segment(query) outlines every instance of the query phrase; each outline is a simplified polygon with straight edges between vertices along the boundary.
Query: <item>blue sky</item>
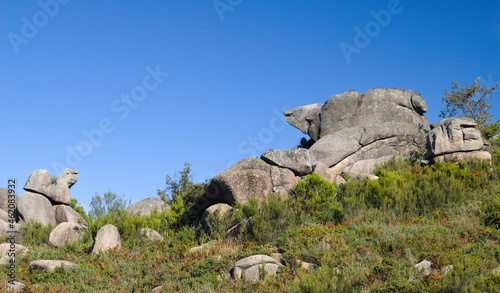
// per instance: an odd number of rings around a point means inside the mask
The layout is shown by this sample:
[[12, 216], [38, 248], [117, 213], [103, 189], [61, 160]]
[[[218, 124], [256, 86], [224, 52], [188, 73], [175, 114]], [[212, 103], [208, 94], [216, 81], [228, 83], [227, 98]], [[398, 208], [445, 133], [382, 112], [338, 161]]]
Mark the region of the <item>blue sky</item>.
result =
[[[169, 1], [70, 1], [66, 0], [16, 1], [0, 1], [0, 92], [2, 111], [0, 118], [2, 145], [0, 156], [0, 186], [6, 186], [8, 178], [18, 178], [17, 193], [21, 195], [23, 186], [31, 172], [37, 169], [46, 169], [56, 177], [65, 166], [79, 169], [81, 179], [72, 187], [72, 195], [87, 208], [93, 195], [111, 190], [133, 202], [156, 195], [156, 188], [165, 188], [165, 175], [182, 170], [185, 161], [191, 163], [196, 182], [203, 182], [243, 158], [260, 154], [269, 149], [288, 149], [297, 145], [303, 133], [284, 123], [281, 111], [303, 105], [324, 102], [331, 96], [350, 90], [361, 92], [377, 87], [395, 87], [419, 91], [430, 109], [426, 115], [431, 123], [439, 121], [438, 114], [443, 108], [440, 98], [452, 81], [470, 84], [479, 76], [487, 87], [500, 81], [500, 1], [419, 1], [415, 0], [351, 1], [247, 1], [243, 0]], [[500, 101], [498, 93], [492, 101], [492, 112], [500, 118]]]

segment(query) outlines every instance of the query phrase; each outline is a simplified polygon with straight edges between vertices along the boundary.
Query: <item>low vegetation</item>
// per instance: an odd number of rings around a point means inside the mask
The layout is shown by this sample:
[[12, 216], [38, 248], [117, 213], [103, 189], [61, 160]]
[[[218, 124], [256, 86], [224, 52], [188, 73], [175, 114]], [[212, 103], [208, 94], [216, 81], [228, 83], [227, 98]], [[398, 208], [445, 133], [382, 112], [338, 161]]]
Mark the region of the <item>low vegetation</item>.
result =
[[[274, 194], [266, 201], [238, 205], [222, 216], [216, 213], [208, 217], [209, 231], [194, 225], [194, 216], [189, 214], [189, 208], [203, 192], [201, 185], [191, 183], [187, 164], [179, 180], [167, 177], [168, 188], [158, 194], [171, 205], [170, 210], [156, 211], [147, 216], [132, 215], [124, 211], [123, 199], [107, 194], [95, 203], [96, 211], [84, 214], [89, 227], [83, 240], [56, 249], [48, 243], [50, 228], [31, 223], [19, 235], [20, 243], [32, 249], [28, 254], [16, 258], [16, 278], [34, 292], [149, 292], [162, 284], [164, 292], [500, 292], [500, 275], [491, 272], [500, 265], [500, 153], [494, 152], [492, 164], [480, 162], [438, 164], [422, 167], [414, 160], [392, 160], [377, 168], [378, 181], [351, 181], [339, 186], [325, 180], [315, 173], [305, 177], [288, 196]], [[280, 253], [283, 266], [273, 275], [258, 283], [229, 280], [225, 276], [237, 260], [255, 254]], [[115, 225], [121, 234], [122, 248], [98, 255], [91, 255], [94, 239], [99, 228], [108, 223]], [[56, 259], [72, 261], [80, 266], [76, 270], [67, 272], [59, 269], [49, 273], [28, 273], [28, 263], [39, 259]], [[138, 233], [143, 226], [159, 231], [166, 240], [162, 243], [149, 243]], [[414, 266], [425, 258], [433, 263], [433, 273], [425, 277]], [[297, 260], [314, 264], [322, 269], [303, 270]], [[237, 224], [241, 224], [238, 235], [228, 235], [227, 230]], [[211, 241], [205, 249], [190, 253], [188, 249]], [[6, 274], [0, 274], [2, 288], [7, 282]], [[454, 266], [447, 274], [445, 268], [450, 265]]]

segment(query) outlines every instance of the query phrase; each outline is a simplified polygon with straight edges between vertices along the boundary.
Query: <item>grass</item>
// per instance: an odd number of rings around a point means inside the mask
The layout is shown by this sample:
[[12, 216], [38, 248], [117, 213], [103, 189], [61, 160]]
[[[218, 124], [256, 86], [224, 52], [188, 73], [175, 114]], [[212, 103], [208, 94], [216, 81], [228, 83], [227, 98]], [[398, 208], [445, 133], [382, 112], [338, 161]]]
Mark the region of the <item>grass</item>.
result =
[[[22, 231], [19, 240], [32, 250], [26, 255], [16, 257], [16, 280], [26, 284], [30, 292], [150, 292], [155, 287], [163, 285], [164, 292], [500, 292], [500, 276], [491, 272], [500, 265], [500, 181], [496, 170], [500, 170], [499, 153], [493, 153], [493, 167], [480, 162], [438, 164], [432, 167], [420, 167], [409, 161], [393, 160], [376, 170], [380, 181], [350, 182], [340, 186], [326, 182], [316, 174], [310, 175], [297, 185], [290, 196], [272, 196], [265, 202], [253, 201], [244, 206], [236, 206], [221, 218], [217, 215], [209, 219], [215, 227], [211, 233], [182, 220], [192, 201], [180, 198], [176, 208], [147, 216], [134, 216], [122, 211], [87, 219], [90, 227], [82, 240], [59, 248], [52, 247], [48, 242], [47, 228], [35, 224]], [[283, 266], [276, 274], [259, 283], [246, 283], [242, 280], [227, 280], [226, 275], [237, 260], [255, 254], [280, 253]], [[95, 234], [100, 227], [109, 223], [116, 225], [121, 234], [123, 248], [95, 256], [91, 254]], [[37, 259], [55, 259], [72, 261], [80, 266], [75, 270], [29, 273], [28, 264]], [[165, 239], [165, 243], [149, 243], [137, 233], [143, 227], [155, 228]], [[434, 269], [430, 276], [424, 277], [413, 266], [424, 259], [431, 261]], [[237, 223], [242, 223], [241, 233], [235, 237], [227, 236], [224, 230]], [[305, 270], [299, 267], [297, 259], [322, 267], [315, 270]], [[202, 250], [190, 253], [188, 249], [210, 241], [214, 242]], [[5, 274], [0, 274], [0, 286], [4, 287], [8, 280]], [[443, 269], [451, 264], [455, 268], [445, 275]]]

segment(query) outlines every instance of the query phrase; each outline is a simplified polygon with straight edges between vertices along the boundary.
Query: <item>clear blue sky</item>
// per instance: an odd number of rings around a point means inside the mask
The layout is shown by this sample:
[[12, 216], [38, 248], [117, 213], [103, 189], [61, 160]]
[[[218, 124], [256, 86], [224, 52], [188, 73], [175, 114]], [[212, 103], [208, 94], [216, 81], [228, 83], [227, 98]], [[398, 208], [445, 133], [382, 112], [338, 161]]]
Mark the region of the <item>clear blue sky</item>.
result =
[[[247, 1], [243, 0], [169, 1], [5, 1], [0, 1], [0, 76], [1, 116], [0, 186], [6, 187], [8, 178], [18, 178], [18, 195], [30, 173], [37, 169], [47, 169], [56, 177], [62, 166], [75, 167], [80, 173], [80, 180], [72, 187], [72, 196], [87, 207], [93, 195], [111, 190], [133, 202], [156, 195], [156, 188], [165, 188], [165, 175], [182, 170], [185, 161], [191, 163], [196, 182], [201, 182], [222, 171], [238, 160], [272, 149], [288, 149], [296, 146], [303, 134], [282, 121], [282, 110], [313, 103], [324, 103], [330, 96], [350, 90], [364, 92], [375, 87], [395, 87], [419, 91], [427, 102], [429, 110], [427, 116], [431, 123], [439, 121], [438, 115], [443, 106], [439, 98], [452, 80], [470, 84], [480, 75], [486, 87], [500, 81], [500, 2], [495, 0], [471, 1], [393, 1]], [[492, 101], [492, 112], [500, 117], [500, 102], [498, 93]], [[77, 150], [84, 155], [75, 156]]]

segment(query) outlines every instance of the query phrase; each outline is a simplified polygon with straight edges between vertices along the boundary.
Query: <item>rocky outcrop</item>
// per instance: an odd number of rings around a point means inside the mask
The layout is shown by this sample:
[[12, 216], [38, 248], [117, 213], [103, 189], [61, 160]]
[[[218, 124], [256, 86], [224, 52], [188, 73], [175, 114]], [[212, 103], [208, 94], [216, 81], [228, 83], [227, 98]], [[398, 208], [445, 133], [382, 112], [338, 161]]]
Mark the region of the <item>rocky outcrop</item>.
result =
[[26, 252], [29, 250], [24, 246], [19, 244], [3, 243], [1, 244], [0, 245], [0, 257], [8, 256], [9, 253], [14, 253], [15, 255], [26, 254]]
[[31, 262], [29, 265], [29, 270], [32, 274], [35, 271], [41, 271], [50, 272], [54, 270], [59, 267], [61, 267], [66, 270], [72, 269], [77, 267], [79, 266], [69, 261], [55, 260], [38, 260]]
[[471, 118], [450, 118], [439, 121], [433, 128], [429, 133], [427, 146], [429, 155], [432, 161], [447, 161], [451, 160], [458, 161], [467, 160], [473, 158], [491, 160], [491, 155], [487, 152], [481, 150], [484, 144], [476, 123]]
[[277, 260], [269, 256], [265, 255], [255, 255], [242, 259], [236, 262], [231, 272], [232, 277], [236, 280], [241, 279], [243, 276], [246, 281], [251, 282], [255, 282], [261, 280], [260, 272], [259, 272], [262, 268], [266, 271], [266, 275], [271, 275], [275, 274], [280, 266], [282, 266]]
[[163, 202], [164, 201], [159, 198], [151, 197], [152, 198], [147, 198], [140, 201], [131, 205], [125, 209], [127, 211], [131, 213], [138, 213], [142, 215], [149, 215], [153, 210], [157, 210], [159, 212], [163, 211], [165, 209], [169, 209], [169, 206]]
[[49, 236], [49, 241], [53, 246], [57, 247], [64, 246], [67, 242], [69, 243], [77, 241], [83, 238], [85, 231], [87, 228], [80, 224], [72, 222], [65, 222], [61, 223], [52, 230]]
[[55, 203], [65, 204], [69, 205], [71, 202], [70, 188], [78, 181], [78, 171], [75, 169], [67, 168], [56, 178], [50, 175], [47, 170], [40, 169], [33, 172], [29, 177], [27, 182], [23, 188], [27, 191], [42, 194]]
[[278, 194], [288, 194], [292, 189], [300, 180], [301, 178], [295, 175], [290, 169], [280, 168], [276, 166], [271, 166], [271, 170], [270, 175], [273, 188], [272, 191]]
[[53, 207], [51, 203], [47, 198], [40, 194], [31, 192], [24, 192], [20, 197], [18, 204], [18, 210], [20, 218], [24, 221], [27, 222], [31, 220], [35, 222], [41, 223], [43, 225], [56, 225], [55, 212]]
[[111, 224], [107, 224], [100, 229], [97, 233], [93, 250], [92, 254], [98, 254], [116, 248], [121, 249], [121, 242], [120, 235], [117, 228]]
[[352, 157], [352, 163], [362, 160], [371, 159], [376, 159], [388, 156], [410, 156], [413, 152], [421, 150], [425, 145], [426, 138], [425, 134], [419, 126], [406, 123], [387, 122], [375, 125], [362, 126], [343, 129], [337, 132], [325, 136], [312, 145], [309, 151], [311, 155], [311, 161], [316, 162], [321, 162], [329, 167], [333, 167], [349, 157]]

